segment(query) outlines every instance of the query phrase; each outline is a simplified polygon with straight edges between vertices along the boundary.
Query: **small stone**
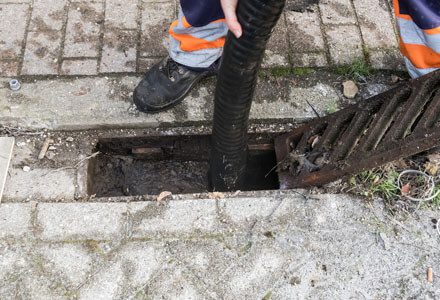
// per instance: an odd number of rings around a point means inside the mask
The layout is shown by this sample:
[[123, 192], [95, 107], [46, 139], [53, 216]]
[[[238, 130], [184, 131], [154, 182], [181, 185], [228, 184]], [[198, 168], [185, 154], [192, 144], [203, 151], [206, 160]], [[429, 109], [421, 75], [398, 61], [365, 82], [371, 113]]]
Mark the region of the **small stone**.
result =
[[73, 142], [74, 140], [74, 138], [73, 137], [70, 137], [66, 138], [66, 141], [69, 142]]
[[343, 83], [343, 93], [346, 98], [351, 99], [355, 98], [359, 91], [359, 89], [354, 81], [348, 80]]
[[26, 142], [18, 142], [16, 143], [17, 147], [22, 147], [26, 145]]
[[392, 75], [391, 78], [391, 82], [394, 84], [402, 80], [402, 78], [400, 78], [400, 77], [396, 75]]
[[24, 166], [23, 169], [24, 172], [28, 172], [32, 169], [28, 166]]
[[50, 146], [48, 149], [49, 151], [53, 151], [57, 149], [55, 146]]

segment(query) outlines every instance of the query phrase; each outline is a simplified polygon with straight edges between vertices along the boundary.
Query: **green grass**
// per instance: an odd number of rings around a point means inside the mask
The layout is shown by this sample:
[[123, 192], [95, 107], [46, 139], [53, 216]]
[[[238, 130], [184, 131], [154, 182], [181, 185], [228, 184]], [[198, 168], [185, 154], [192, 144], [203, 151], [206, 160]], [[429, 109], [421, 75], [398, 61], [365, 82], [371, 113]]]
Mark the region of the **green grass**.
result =
[[382, 198], [386, 200], [392, 200], [396, 199], [400, 197], [400, 191], [396, 183], [399, 173], [394, 170], [383, 171], [379, 169], [380, 170], [371, 170], [363, 172], [358, 175], [349, 182], [352, 184], [357, 184], [358, 182], [362, 185], [361, 189], [363, 195], [368, 197], [377, 196]]
[[[432, 204], [436, 207], [440, 207], [440, 193], [432, 200]], [[434, 194], [438, 192], [439, 190], [440, 192], [440, 184], [437, 184], [434, 190]]]
[[314, 72], [315, 71], [311, 68], [303, 67], [296, 67], [292, 69], [292, 74], [296, 76], [305, 76], [310, 74]]
[[373, 71], [371, 67], [363, 60], [356, 60], [351, 64], [349, 65], [336, 67], [335, 71], [337, 74], [349, 77], [355, 78], [364, 77], [372, 74]]
[[277, 67], [269, 69], [270, 73], [271, 76], [278, 77], [285, 77], [290, 75], [291, 74], [291, 70], [290, 68], [282, 67]]
[[288, 68], [290, 67], [276, 67], [268, 69], [270, 75], [274, 77], [286, 77], [291, 75], [300, 76], [305, 76], [310, 74], [314, 72], [314, 69], [310, 68], [302, 67]]

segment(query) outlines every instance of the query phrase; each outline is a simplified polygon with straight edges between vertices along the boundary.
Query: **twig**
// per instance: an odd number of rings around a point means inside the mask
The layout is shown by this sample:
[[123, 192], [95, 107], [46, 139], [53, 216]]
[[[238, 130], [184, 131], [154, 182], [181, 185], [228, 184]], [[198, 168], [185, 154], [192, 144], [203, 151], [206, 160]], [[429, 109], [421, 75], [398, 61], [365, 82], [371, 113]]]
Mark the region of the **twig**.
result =
[[54, 172], [58, 172], [64, 170], [71, 169], [75, 169], [77, 168], [84, 162], [95, 157], [101, 153], [101, 152], [98, 151], [82, 159], [74, 165], [73, 166], [69, 166], [63, 167], [53, 170], [52, 170], [47, 173], [41, 176], [46, 176]]
[[307, 103], [311, 108], [315, 114], [318, 118], [322, 118], [321, 117], [317, 111], [310, 102], [306, 99], [305, 100]]

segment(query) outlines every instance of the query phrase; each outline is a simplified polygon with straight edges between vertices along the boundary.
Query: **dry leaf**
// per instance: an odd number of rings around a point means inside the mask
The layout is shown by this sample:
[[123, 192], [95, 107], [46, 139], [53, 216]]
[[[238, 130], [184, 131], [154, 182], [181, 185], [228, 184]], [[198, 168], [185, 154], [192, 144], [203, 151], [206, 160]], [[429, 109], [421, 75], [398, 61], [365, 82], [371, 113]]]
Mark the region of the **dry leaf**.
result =
[[434, 176], [437, 174], [439, 167], [439, 165], [431, 162], [427, 162], [426, 164], [425, 162], [425, 173], [426, 171], [429, 175]]
[[164, 191], [163, 193], [162, 191], [156, 199], [159, 202], [163, 202], [161, 201], [167, 200], [172, 197], [172, 193], [168, 191]]
[[406, 183], [403, 187], [402, 185], [401, 192], [401, 194], [404, 195], [408, 195], [410, 193], [410, 189], [411, 187], [409, 183], [407, 185]]
[[221, 199], [225, 198], [225, 195], [223, 193], [219, 192], [211, 192], [213, 193], [209, 193], [209, 198], [212, 199]]

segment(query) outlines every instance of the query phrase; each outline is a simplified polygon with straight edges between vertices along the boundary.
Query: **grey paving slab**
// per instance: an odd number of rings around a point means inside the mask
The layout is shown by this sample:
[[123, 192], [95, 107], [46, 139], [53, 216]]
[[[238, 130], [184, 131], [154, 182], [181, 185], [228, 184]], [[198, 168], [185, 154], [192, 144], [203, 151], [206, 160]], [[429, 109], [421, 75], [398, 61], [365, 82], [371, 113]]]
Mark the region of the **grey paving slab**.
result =
[[4, 188], [6, 180], [7, 180], [10, 162], [11, 161], [12, 153], [14, 146], [15, 138], [11, 137], [0, 137], [0, 204], [1, 202]]
[[127, 216], [127, 205], [124, 203], [109, 204], [105, 203], [100, 204], [96, 203], [82, 203], [84, 204], [70, 203], [59, 204], [53, 203], [42, 203], [38, 205], [37, 219], [38, 225], [41, 232], [41, 238], [45, 240], [56, 241], [60, 241], [68, 239], [75, 240], [111, 240], [121, 233]]
[[290, 66], [289, 59], [289, 46], [287, 34], [288, 30], [287, 29], [285, 16], [286, 15], [282, 14], [273, 32], [271, 37], [268, 42], [266, 49], [265, 56], [262, 63], [263, 68], [276, 67], [286, 67]]
[[76, 2], [71, 4], [69, 8], [64, 49], [64, 57], [97, 57], [99, 51], [100, 43], [101, 25], [104, 20], [104, 7], [102, 3], [80, 2]]
[[137, 0], [122, 1], [118, 0], [107, 0], [106, 3], [105, 26], [108, 28], [131, 29], [136, 29], [138, 26], [139, 6], [138, 8], [139, 1]]
[[102, 55], [100, 69], [100, 73], [127, 72], [135, 73], [136, 69], [136, 44], [137, 34], [135, 31], [114, 29], [109, 30], [107, 27], [104, 34]]
[[387, 49], [394, 49], [398, 47], [396, 36], [394, 30], [392, 21], [390, 17], [389, 7], [385, 0], [372, 0], [368, 1], [358, 0], [353, 1], [353, 2], [357, 12], [360, 27], [365, 44], [370, 49], [378, 48]]
[[59, 170], [47, 168], [48, 169], [42, 168], [31, 169], [27, 172], [22, 169], [23, 168], [13, 167], [10, 171], [8, 179], [6, 183], [3, 198], [11, 200], [35, 200], [41, 198], [55, 200], [73, 200], [75, 191], [74, 171], [71, 169], [65, 169]]
[[322, 16], [322, 20], [324, 24], [353, 24], [353, 25], [357, 23], [355, 12], [352, 5], [350, 0], [319, 0], [319, 5]]
[[29, 14], [29, 5], [24, 3], [19, 5], [19, 3], [11, 5], [0, 3], [0, 20], [3, 20], [0, 24], [0, 60], [7, 59], [15, 59], [21, 55], [25, 34], [26, 25]]
[[167, 55], [167, 46], [169, 42], [168, 32], [170, 25], [177, 17], [176, 6], [174, 2], [167, 2], [161, 3], [151, 2], [147, 2], [143, 4], [142, 17], [142, 33], [140, 43], [140, 55], [143, 57], [154, 57]]
[[29, 75], [29, 74], [36, 75], [53, 75], [58, 74], [58, 65], [61, 48], [61, 33], [58, 31], [50, 31], [45, 34], [38, 32], [29, 32], [27, 39], [27, 45], [24, 56], [24, 61], [22, 70], [22, 74]]
[[31, 211], [32, 209], [31, 204], [18, 204], [12, 203], [8, 204], [2, 203], [4, 204], [0, 204], [0, 239], [7, 238], [20, 238], [25, 235], [30, 233], [31, 223]]
[[308, 10], [302, 13], [291, 11], [286, 12], [287, 25], [289, 29], [288, 34], [292, 52], [296, 53], [325, 51], [325, 44], [322, 33], [318, 9], [315, 7], [314, 9]]
[[97, 59], [75, 59], [63, 60], [63, 62], [61, 68], [61, 74], [64, 75], [97, 75], [98, 73], [98, 63]]
[[329, 46], [330, 55], [333, 65], [348, 65], [356, 61], [364, 61], [364, 56], [361, 35], [358, 27], [354, 25], [335, 25], [326, 27], [326, 33]]

